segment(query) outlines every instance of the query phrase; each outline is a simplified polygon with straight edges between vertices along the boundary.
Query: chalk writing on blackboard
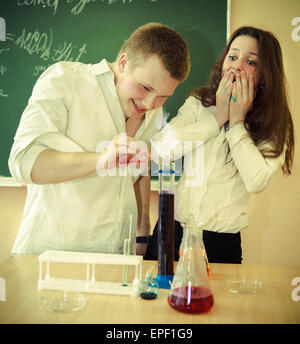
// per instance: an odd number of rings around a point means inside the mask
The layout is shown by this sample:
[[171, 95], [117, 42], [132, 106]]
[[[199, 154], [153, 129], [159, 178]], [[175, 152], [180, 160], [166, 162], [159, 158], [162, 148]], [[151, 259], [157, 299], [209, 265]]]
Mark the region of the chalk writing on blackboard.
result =
[[[96, 0], [76, 0], [78, 1], [76, 5], [71, 9], [71, 13], [74, 15], [79, 15], [83, 10], [88, 3], [98, 1]], [[121, 2], [123, 4], [133, 3], [133, 0], [101, 0], [99, 1], [104, 2], [108, 4], [109, 5], [111, 5], [117, 2]], [[73, 0], [67, 0], [67, 2], [72, 3], [75, 1]], [[151, 2], [155, 2], [158, 0], [148, 0]]]
[[4, 89], [0, 89], [0, 97], [8, 97], [8, 94], [5, 94], [3, 90]]
[[64, 42], [56, 49], [54, 49], [54, 55], [52, 56], [52, 60], [57, 62], [62, 60], [73, 61], [74, 61], [78, 62], [82, 55], [86, 53], [86, 43], [82, 43], [84, 44], [78, 49], [78, 52], [75, 58], [71, 55], [73, 51], [74, 47], [76, 50], [76, 47], [71, 43]]
[[10, 41], [8, 40], [13, 41], [14, 39], [14, 34], [10, 33], [7, 33], [6, 36], [6, 41]]
[[7, 71], [7, 67], [2, 64], [0, 66], [0, 76], [3, 76], [6, 71]]
[[53, 38], [53, 31], [51, 27], [49, 30], [49, 34], [45, 33], [40, 33], [37, 29], [33, 32], [26, 32], [25, 27], [15, 41], [15, 44], [26, 51], [31, 55], [36, 54], [40, 55], [40, 58], [44, 60], [48, 60], [50, 56], [50, 49], [52, 44]]
[[[111, 5], [118, 2], [118, 3], [127, 4], [131, 3], [135, 0], [64, 0], [69, 4], [75, 5], [70, 9], [70, 13], [74, 15], [78, 15], [83, 11], [87, 4], [98, 1], [99, 2], [105, 3], [109, 5]], [[46, 9], [50, 9], [54, 16], [57, 12], [59, 4], [59, 0], [18, 0], [17, 3], [18, 7], [25, 6], [40, 6]], [[149, 0], [149, 2], [155, 2], [159, 0], [157, 0]]]
[[51, 61], [56, 62], [63, 60], [74, 61], [78, 62], [82, 55], [86, 53], [86, 43], [83, 43], [79, 49], [71, 42], [66, 42], [60, 43], [57, 47], [53, 47], [54, 36], [53, 33], [53, 29], [49, 27], [49, 33], [43, 32], [42, 33], [37, 30], [32, 31], [28, 31], [24, 28], [20, 34], [15, 41], [15, 43], [19, 48], [23, 49], [30, 55], [36, 54], [44, 61], [51, 59]]
[[49, 67], [52, 65], [50, 64], [46, 65], [36, 65], [33, 67], [33, 71], [32, 75], [35, 76], [36, 76], [43, 72]]
[[33, 6], [41, 6], [44, 8], [48, 8], [52, 9], [54, 16], [56, 13], [57, 9], [59, 1], [60, 0], [53, 0], [55, 1], [48, 0], [44, 1], [40, 0], [18, 0], [17, 2], [17, 6]]
[[4, 53], [10, 50], [10, 48], [2, 48], [4, 49], [0, 49], [0, 54]]

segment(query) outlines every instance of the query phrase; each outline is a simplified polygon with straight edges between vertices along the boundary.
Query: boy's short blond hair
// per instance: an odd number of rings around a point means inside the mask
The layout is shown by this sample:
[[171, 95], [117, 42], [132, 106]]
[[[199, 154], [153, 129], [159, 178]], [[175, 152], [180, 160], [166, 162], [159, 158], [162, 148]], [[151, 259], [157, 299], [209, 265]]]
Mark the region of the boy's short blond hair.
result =
[[123, 45], [120, 50], [117, 57], [118, 60], [122, 54], [126, 53], [130, 64], [134, 68], [140, 65], [148, 58], [152, 55], [157, 55], [161, 60], [164, 66], [173, 79], [183, 82], [188, 76], [190, 69], [190, 56], [187, 44], [181, 35], [174, 30], [164, 25], [157, 23], [150, 23], [140, 27], [129, 36], [128, 40]]

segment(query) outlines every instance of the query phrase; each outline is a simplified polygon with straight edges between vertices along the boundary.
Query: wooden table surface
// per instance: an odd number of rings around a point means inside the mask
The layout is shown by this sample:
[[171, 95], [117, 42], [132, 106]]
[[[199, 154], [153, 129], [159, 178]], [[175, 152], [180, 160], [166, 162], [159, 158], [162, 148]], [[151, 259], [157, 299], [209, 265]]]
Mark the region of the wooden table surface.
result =
[[[211, 269], [210, 283], [214, 298], [214, 305], [208, 313], [194, 315], [182, 313], [175, 310], [168, 305], [167, 299], [169, 291], [161, 288], [158, 298], [154, 300], [146, 300], [136, 297], [116, 295], [86, 294], [87, 304], [82, 310], [68, 313], [45, 311], [40, 304], [41, 291], [37, 290], [37, 284], [39, 271], [38, 256], [32, 255], [15, 255], [0, 264], [0, 279], [5, 281], [6, 301], [0, 301], [0, 323], [36, 323], [49, 324], [65, 323], [69, 324], [86, 323], [111, 324], [185, 324], [256, 323], [276, 324], [281, 323], [295, 323], [300, 324], [300, 299], [300, 282], [300, 266], [291, 266], [212, 264]], [[224, 287], [224, 279], [236, 276], [256, 277], [261, 279], [264, 287], [256, 294], [232, 294]], [[99, 276], [110, 281], [118, 281], [122, 275], [121, 266], [102, 265], [97, 267]], [[72, 277], [84, 271], [83, 267], [73, 264], [57, 264], [51, 270], [57, 276], [67, 274]], [[143, 261], [143, 275], [153, 265], [157, 268], [157, 262], [149, 261]], [[299, 277], [297, 285], [291, 285], [295, 277]]]

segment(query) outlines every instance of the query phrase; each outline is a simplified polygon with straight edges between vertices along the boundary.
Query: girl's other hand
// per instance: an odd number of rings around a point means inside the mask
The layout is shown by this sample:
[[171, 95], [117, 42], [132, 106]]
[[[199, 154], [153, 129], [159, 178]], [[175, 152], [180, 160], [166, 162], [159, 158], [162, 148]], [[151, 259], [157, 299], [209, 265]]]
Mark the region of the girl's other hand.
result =
[[242, 72], [234, 72], [235, 74], [236, 81], [234, 82], [230, 102], [230, 112], [229, 116], [230, 122], [230, 127], [235, 123], [244, 121], [246, 116], [248, 112], [251, 108], [253, 103], [254, 95], [254, 81], [253, 74], [250, 74], [248, 81], [246, 74], [243, 70]]

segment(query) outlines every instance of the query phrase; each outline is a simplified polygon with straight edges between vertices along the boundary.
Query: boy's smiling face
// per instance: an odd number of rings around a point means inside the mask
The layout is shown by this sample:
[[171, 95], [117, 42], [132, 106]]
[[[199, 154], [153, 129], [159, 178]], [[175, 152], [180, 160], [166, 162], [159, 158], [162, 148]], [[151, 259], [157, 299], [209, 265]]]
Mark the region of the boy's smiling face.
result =
[[179, 82], [179, 81], [172, 78], [161, 62], [159, 57], [155, 55], [151, 56], [140, 65], [134, 68], [129, 68], [131, 67], [126, 54], [123, 54], [117, 62], [117, 68], [115, 74], [115, 78], [116, 88], [120, 103], [126, 117], [139, 119], [143, 118], [145, 112], [159, 107], [163, 105], [167, 98], [173, 94]]

